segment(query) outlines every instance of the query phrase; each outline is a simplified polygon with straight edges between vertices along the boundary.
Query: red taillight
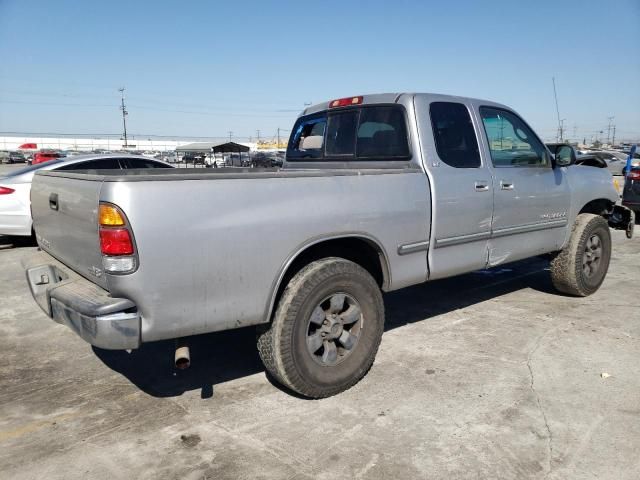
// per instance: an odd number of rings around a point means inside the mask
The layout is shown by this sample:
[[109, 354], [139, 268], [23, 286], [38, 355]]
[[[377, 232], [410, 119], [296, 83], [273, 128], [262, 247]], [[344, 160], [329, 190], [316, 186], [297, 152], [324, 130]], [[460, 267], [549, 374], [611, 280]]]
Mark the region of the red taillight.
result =
[[14, 193], [15, 190], [11, 188], [5, 187], [0, 186], [0, 195], [4, 195]]
[[124, 228], [120, 229], [110, 228], [100, 228], [100, 241], [102, 254], [107, 255], [130, 255], [134, 252], [132, 239], [128, 230]]
[[640, 170], [633, 170], [628, 173], [628, 178], [634, 180], [640, 180]]
[[348, 97], [331, 101], [329, 103], [329, 107], [332, 108], [361, 104], [363, 101], [363, 96], [357, 96], [355, 97]]

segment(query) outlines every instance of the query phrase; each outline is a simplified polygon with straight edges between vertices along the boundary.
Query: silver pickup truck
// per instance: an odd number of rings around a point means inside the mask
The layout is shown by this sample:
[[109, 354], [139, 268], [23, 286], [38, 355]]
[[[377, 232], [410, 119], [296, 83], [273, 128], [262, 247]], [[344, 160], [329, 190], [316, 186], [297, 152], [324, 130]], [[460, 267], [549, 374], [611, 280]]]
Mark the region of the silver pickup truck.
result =
[[[431, 94], [381, 94], [344, 98], [308, 107], [298, 118], [292, 130], [284, 166], [280, 169], [204, 169], [40, 172], [32, 185], [32, 210], [39, 251], [24, 263], [32, 295], [49, 317], [68, 326], [91, 345], [108, 349], [135, 349], [145, 342], [179, 338], [182, 353], [190, 335], [256, 325], [260, 357], [274, 378], [299, 394], [315, 398], [330, 396], [353, 386], [372, 366], [384, 329], [383, 292], [544, 254], [551, 254], [551, 277], [559, 292], [582, 297], [594, 293], [605, 279], [611, 253], [610, 227], [632, 231], [633, 213], [615, 203], [619, 199], [607, 170], [572, 165], [576, 154], [561, 147], [553, 156], [529, 126], [509, 107], [488, 101]], [[185, 366], [187, 353], [177, 354], [178, 366]]]

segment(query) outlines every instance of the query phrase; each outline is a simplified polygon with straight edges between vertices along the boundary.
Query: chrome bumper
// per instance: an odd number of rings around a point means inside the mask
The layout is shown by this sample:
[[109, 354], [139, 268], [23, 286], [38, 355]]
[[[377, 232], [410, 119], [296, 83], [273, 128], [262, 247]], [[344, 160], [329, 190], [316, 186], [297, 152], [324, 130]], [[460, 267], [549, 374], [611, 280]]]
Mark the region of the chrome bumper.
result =
[[135, 304], [128, 299], [114, 298], [106, 291], [68, 268], [47, 253], [40, 251], [22, 261], [28, 283], [33, 297], [45, 313], [56, 322], [67, 326], [87, 342], [97, 347], [105, 349], [134, 349], [140, 346], [140, 317]]

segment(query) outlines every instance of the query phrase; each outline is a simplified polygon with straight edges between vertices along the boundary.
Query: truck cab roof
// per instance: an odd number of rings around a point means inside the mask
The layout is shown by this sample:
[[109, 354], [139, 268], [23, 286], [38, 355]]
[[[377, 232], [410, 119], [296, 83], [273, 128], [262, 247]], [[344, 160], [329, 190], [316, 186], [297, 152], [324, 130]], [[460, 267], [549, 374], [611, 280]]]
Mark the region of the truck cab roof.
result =
[[[488, 105], [511, 110], [508, 106], [491, 101], [474, 98], [435, 93], [419, 92], [400, 92], [396, 93], [387, 93], [359, 95], [362, 99], [359, 105], [383, 104], [400, 103], [401, 97], [413, 97], [417, 96], [424, 97], [429, 97], [430, 101], [440, 101], [466, 103], [480, 103], [484, 105]], [[324, 111], [329, 109], [331, 104], [334, 100], [330, 100], [309, 106], [299, 115], [302, 116]], [[350, 97], [341, 97], [344, 98], [355, 98], [356, 96]]]

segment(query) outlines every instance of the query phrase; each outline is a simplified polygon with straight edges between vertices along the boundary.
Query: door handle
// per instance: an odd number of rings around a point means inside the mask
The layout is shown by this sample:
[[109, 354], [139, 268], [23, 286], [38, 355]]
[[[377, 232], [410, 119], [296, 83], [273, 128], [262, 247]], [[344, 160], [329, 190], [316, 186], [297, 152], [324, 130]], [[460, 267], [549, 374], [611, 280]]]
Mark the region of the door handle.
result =
[[56, 193], [51, 193], [49, 199], [49, 205], [52, 210], [56, 210], [57, 211], [59, 207], [58, 204], [58, 194]]
[[513, 190], [514, 188], [514, 187], [513, 183], [505, 182], [506, 181], [501, 181], [500, 185], [502, 190]]
[[478, 192], [482, 192], [487, 191], [489, 190], [489, 186], [487, 182], [480, 181], [476, 181], [475, 184], [475, 191]]

